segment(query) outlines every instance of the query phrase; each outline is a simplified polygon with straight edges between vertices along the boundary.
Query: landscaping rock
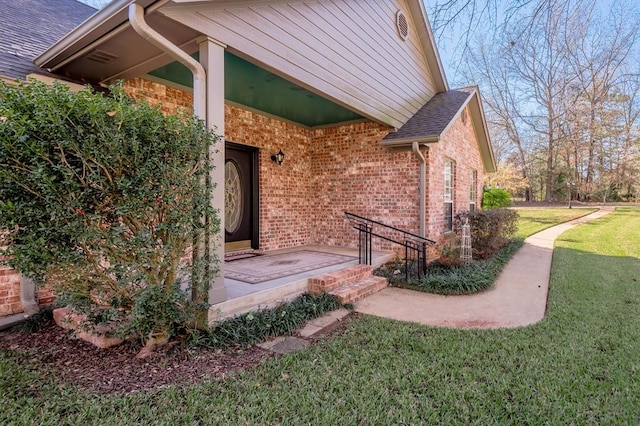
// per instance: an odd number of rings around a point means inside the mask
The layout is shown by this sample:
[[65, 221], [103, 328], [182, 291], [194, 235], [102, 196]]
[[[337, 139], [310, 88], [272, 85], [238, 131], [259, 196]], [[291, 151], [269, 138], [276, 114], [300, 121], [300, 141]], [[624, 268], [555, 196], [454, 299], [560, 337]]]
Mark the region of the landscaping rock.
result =
[[98, 326], [90, 328], [86, 330], [79, 330], [84, 327], [83, 323], [87, 320], [86, 316], [75, 313], [72, 308], [68, 307], [58, 308], [53, 310], [53, 317], [56, 324], [65, 329], [74, 330], [77, 338], [83, 340], [103, 349], [116, 346], [124, 342], [124, 338], [109, 336], [115, 329], [115, 326]]

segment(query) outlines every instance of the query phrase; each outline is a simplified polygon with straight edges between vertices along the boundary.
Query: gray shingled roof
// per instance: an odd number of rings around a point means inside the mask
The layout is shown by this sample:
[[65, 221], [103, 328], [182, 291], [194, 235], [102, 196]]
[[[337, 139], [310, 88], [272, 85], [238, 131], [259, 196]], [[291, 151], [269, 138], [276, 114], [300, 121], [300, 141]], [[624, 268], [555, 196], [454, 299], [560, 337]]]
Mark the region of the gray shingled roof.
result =
[[475, 89], [471, 87], [452, 90], [437, 94], [433, 97], [412, 117], [397, 131], [389, 134], [383, 139], [386, 141], [401, 140], [408, 139], [422, 139], [435, 137], [439, 137], [447, 128], [461, 109], [468, 101]]
[[24, 79], [29, 73], [49, 74], [44, 70], [40, 69], [33, 64], [33, 60], [40, 54], [97, 11], [96, 9], [75, 0], [3, 0], [0, 9], [0, 76], [19, 79]]

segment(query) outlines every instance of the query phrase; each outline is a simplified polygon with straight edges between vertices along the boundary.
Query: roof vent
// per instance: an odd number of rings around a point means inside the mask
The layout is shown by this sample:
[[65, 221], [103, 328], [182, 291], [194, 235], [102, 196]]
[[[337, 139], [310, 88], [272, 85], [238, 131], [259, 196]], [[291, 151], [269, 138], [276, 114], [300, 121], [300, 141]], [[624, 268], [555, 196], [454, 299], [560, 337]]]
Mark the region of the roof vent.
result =
[[405, 14], [399, 9], [396, 14], [396, 26], [398, 33], [402, 40], [407, 40], [409, 33], [409, 27], [407, 18]]
[[115, 59], [119, 57], [109, 52], [108, 52], [100, 50], [93, 50], [87, 57], [89, 60], [103, 64], [110, 62]]

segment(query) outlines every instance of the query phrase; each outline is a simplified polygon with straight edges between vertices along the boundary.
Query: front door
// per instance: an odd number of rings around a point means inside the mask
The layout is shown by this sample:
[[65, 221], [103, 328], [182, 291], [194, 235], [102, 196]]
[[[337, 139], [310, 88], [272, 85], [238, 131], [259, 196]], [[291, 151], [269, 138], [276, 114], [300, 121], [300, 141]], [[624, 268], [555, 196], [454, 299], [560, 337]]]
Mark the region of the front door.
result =
[[225, 146], [225, 250], [258, 248], [258, 148], [227, 142]]

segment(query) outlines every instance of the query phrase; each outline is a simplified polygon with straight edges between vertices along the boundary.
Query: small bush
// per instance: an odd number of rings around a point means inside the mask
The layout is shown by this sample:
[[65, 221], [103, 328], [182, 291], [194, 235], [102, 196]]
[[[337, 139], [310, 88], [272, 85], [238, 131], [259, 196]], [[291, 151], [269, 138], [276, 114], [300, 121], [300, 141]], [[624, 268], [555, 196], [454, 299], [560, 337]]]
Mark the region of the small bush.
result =
[[273, 336], [289, 334], [298, 328], [305, 322], [342, 306], [337, 297], [324, 293], [317, 295], [306, 293], [288, 303], [283, 303], [272, 309], [259, 310], [225, 320], [217, 324], [211, 329], [206, 331], [192, 330], [189, 336], [189, 342], [197, 346], [220, 348], [236, 345], [243, 346], [250, 346], [263, 341]]
[[485, 188], [483, 192], [482, 205], [482, 209], [491, 209], [511, 207], [512, 203], [511, 196], [507, 190], [500, 188]]
[[15, 326], [16, 329], [27, 332], [36, 332], [40, 330], [53, 323], [53, 307], [47, 307], [40, 310], [34, 314], [29, 316], [23, 321], [19, 323]]
[[455, 220], [455, 227], [457, 234], [457, 238], [461, 240], [462, 227], [468, 219], [471, 228], [472, 250], [472, 255], [474, 259], [485, 259], [491, 256], [498, 250], [507, 244], [509, 240], [517, 231], [518, 215], [515, 210], [505, 209], [495, 209], [491, 210], [474, 212], [463, 212], [456, 215]]
[[436, 250], [438, 254], [438, 261], [440, 264], [453, 267], [454, 266], [459, 266], [462, 264], [461, 255], [461, 238], [457, 235], [453, 238], [449, 238], [446, 242], [438, 244], [436, 247]]

